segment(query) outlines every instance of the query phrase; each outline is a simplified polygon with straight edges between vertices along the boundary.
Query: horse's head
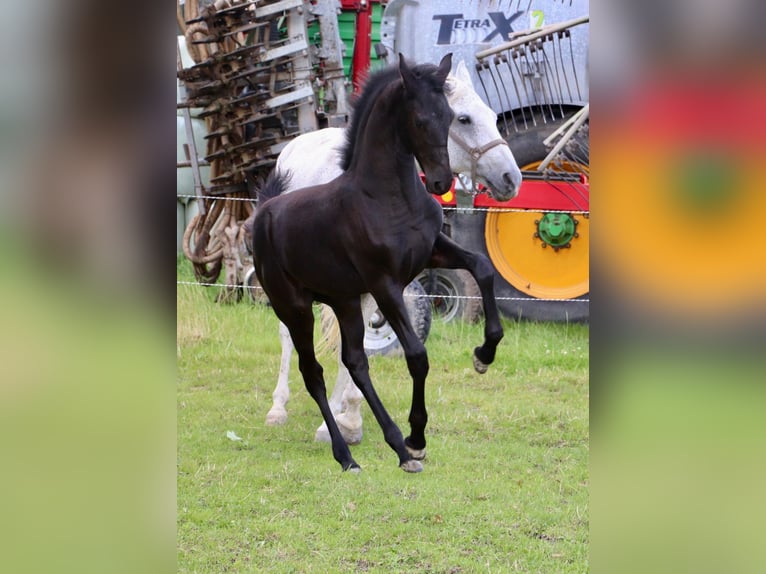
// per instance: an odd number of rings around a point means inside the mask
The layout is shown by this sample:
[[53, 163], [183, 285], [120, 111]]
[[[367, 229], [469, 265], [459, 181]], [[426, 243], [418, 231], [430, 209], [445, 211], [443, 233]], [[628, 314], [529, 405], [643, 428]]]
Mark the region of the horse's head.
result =
[[404, 104], [405, 131], [409, 146], [425, 175], [427, 189], [431, 193], [442, 195], [450, 189], [452, 180], [452, 171], [450, 167], [447, 142], [449, 129], [453, 116], [444, 92], [444, 86], [451, 67], [451, 54], [446, 55], [437, 66], [426, 64], [410, 67], [400, 53], [399, 70], [405, 91]]
[[454, 115], [450, 130], [449, 147], [450, 162], [454, 172], [471, 174], [472, 179], [476, 179], [489, 187], [494, 198], [500, 201], [506, 201], [514, 198], [518, 193], [522, 179], [522, 174], [509, 147], [498, 131], [497, 124], [497, 116], [493, 110], [483, 102], [474, 89], [471, 77], [465, 64], [462, 60], [457, 65], [455, 73], [448, 77], [446, 85], [447, 98]]

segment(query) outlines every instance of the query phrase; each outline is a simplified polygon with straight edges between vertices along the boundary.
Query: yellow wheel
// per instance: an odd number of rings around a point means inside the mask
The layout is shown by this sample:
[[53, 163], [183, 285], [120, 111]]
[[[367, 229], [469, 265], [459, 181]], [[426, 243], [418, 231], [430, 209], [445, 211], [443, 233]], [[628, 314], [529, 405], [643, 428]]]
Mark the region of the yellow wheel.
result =
[[[544, 213], [540, 211], [509, 212], [488, 212], [485, 224], [485, 239], [487, 251], [493, 264], [500, 275], [516, 289], [532, 297], [543, 299], [569, 299], [583, 296], [589, 292], [589, 219], [588, 214], [568, 213]], [[587, 173], [587, 167], [575, 163], [562, 166], [565, 171]], [[522, 170], [535, 170], [541, 162], [534, 162], [523, 166]]]

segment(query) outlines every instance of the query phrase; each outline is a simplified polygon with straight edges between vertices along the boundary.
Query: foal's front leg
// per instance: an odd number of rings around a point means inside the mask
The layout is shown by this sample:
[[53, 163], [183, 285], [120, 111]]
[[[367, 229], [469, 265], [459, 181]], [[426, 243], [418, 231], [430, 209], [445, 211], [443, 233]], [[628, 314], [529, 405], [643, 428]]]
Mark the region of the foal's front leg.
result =
[[358, 298], [344, 301], [335, 302], [333, 306], [336, 312], [341, 332], [341, 349], [342, 359], [354, 382], [366, 399], [383, 432], [386, 443], [398, 454], [400, 467], [407, 472], [419, 472], [423, 470], [422, 464], [413, 458], [400, 430], [388, 414], [373, 386], [369, 374], [369, 366], [363, 343], [364, 337], [364, 326]]
[[482, 374], [486, 372], [490, 364], [494, 361], [496, 349], [504, 334], [494, 294], [494, 268], [485, 256], [464, 249], [443, 233], [440, 233], [433, 248], [429, 267], [457, 269], [467, 269], [472, 275], [480, 288], [485, 319], [484, 342], [481, 346], [474, 349], [473, 361], [475, 370]]
[[428, 419], [425, 401], [425, 383], [429, 368], [428, 358], [425, 346], [413, 329], [403, 299], [402, 291], [398, 286], [390, 285], [373, 294], [382, 312], [394, 330], [402, 346], [407, 363], [408, 369], [413, 381], [412, 401], [409, 417], [411, 432], [405, 441], [406, 448], [415, 461], [424, 459], [426, 455], [426, 448], [425, 429]]

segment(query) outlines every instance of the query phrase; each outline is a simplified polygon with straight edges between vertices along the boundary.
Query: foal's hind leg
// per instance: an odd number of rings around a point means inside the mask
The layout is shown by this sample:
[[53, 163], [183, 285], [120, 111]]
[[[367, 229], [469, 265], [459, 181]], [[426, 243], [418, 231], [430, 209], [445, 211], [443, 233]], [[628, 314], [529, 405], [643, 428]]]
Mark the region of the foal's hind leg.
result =
[[486, 372], [490, 364], [494, 361], [496, 349], [504, 334], [494, 294], [494, 270], [492, 265], [484, 255], [465, 250], [443, 233], [439, 233], [431, 255], [430, 267], [457, 269], [466, 269], [472, 274], [480, 289], [485, 317], [484, 342], [481, 346], [474, 349], [473, 361], [475, 370], [482, 374]]
[[342, 359], [355, 383], [366, 399], [383, 432], [386, 443], [398, 454], [400, 468], [408, 472], [420, 472], [423, 468], [421, 463], [413, 458], [406, 445], [401, 431], [388, 414], [373, 386], [369, 374], [369, 366], [363, 343], [364, 335], [364, 325], [358, 298], [341, 302], [337, 302], [333, 305], [339, 322], [342, 338]]

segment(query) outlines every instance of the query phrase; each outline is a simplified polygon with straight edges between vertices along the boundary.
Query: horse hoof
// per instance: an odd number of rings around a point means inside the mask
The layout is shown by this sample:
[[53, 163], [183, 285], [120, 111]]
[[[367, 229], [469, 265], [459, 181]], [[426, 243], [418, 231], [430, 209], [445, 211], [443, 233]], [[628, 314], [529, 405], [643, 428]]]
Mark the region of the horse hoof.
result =
[[407, 450], [413, 459], [420, 461], [424, 460], [426, 456], [426, 448], [420, 449], [414, 449], [410, 447], [405, 445]]
[[287, 411], [283, 408], [273, 407], [268, 413], [266, 419], [266, 425], [271, 426], [276, 426], [285, 424], [287, 420]]
[[[363, 433], [361, 428], [353, 429], [345, 426], [339, 421], [338, 426], [342, 436], [347, 445], [353, 446], [361, 443]], [[329, 431], [324, 423], [315, 431], [315, 442], [320, 442], [331, 443], [332, 441]]]
[[406, 472], [413, 473], [418, 473], [423, 471], [423, 466], [421, 462], [417, 460], [412, 459], [400, 464], [400, 468]]
[[473, 358], [473, 366], [477, 373], [482, 374], [486, 373], [490, 365], [483, 363], [474, 353]]
[[343, 438], [347, 445], [352, 446], [359, 445], [362, 440], [362, 429], [350, 429], [339, 424], [339, 429]]
[[[336, 417], [336, 421], [339, 429], [346, 443], [351, 446], [361, 444], [363, 433], [361, 425], [361, 419], [357, 417], [358, 421], [352, 421], [352, 424], [348, 424], [350, 418], [346, 416], [344, 412]], [[358, 424], [353, 424], [355, 422]]]
[[362, 470], [360, 466], [356, 465], [352, 465], [352, 466], [345, 470], [350, 473], [356, 474], [360, 474]]

